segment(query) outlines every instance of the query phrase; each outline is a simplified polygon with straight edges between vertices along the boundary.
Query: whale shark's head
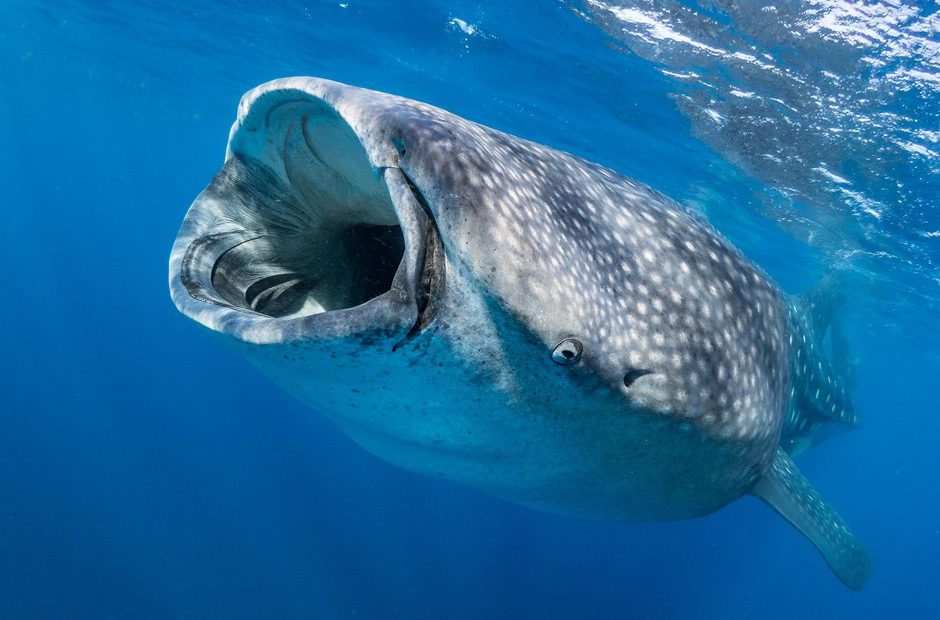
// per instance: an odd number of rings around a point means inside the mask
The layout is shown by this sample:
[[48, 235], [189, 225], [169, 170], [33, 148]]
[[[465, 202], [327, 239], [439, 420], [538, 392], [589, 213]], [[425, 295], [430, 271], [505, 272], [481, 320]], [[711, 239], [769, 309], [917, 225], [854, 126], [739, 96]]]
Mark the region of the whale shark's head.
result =
[[[376, 377], [388, 366], [427, 366], [427, 355], [416, 361], [408, 352], [436, 338], [424, 334], [430, 329], [460, 351], [453, 361], [475, 369], [460, 376], [486, 374], [491, 382], [509, 388], [512, 364], [527, 366], [531, 360], [508, 360], [515, 348], [531, 346], [542, 362], [553, 359], [563, 366], [580, 360], [582, 344], [564, 337], [580, 329], [577, 303], [561, 303], [549, 311], [544, 306], [545, 292], [557, 289], [556, 274], [535, 272], [548, 266], [533, 255], [550, 256], [561, 267], [567, 252], [564, 230], [547, 239], [538, 214], [523, 210], [514, 214], [514, 226], [498, 217], [533, 199], [530, 161], [514, 160], [512, 149], [532, 149], [525, 155], [569, 156], [493, 131], [426, 104], [319, 79], [291, 78], [262, 85], [243, 96], [230, 136], [224, 166], [189, 209], [176, 240], [169, 265], [172, 298], [183, 313], [239, 344], [255, 362], [272, 350], [317, 348], [341, 366], [343, 360], [368, 356]], [[360, 384], [363, 377], [356, 373], [331, 379], [337, 384]], [[528, 217], [535, 226], [519, 226]], [[282, 381], [284, 372], [271, 372]]]

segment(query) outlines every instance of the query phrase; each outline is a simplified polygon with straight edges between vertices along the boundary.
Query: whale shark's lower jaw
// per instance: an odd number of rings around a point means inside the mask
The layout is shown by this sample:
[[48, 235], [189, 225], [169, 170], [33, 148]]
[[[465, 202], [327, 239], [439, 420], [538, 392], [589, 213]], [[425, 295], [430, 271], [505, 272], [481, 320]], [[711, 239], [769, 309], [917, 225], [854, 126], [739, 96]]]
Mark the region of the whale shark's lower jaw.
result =
[[441, 281], [441, 241], [421, 194], [398, 168], [374, 168], [357, 136], [339, 115], [312, 100], [275, 105], [264, 117], [265, 139], [230, 154], [223, 168], [191, 207], [175, 244], [170, 277], [174, 300], [181, 311], [209, 327], [249, 342], [282, 342], [290, 340], [342, 337], [380, 330], [399, 339], [426, 324], [432, 287]]

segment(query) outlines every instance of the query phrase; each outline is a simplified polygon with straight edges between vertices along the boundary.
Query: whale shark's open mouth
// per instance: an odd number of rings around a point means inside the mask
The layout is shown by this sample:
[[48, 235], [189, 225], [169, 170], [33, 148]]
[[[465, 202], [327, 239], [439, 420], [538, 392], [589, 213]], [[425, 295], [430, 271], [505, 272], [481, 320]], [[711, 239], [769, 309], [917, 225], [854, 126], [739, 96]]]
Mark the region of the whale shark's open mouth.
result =
[[[240, 313], [244, 317], [224, 328], [219, 325], [220, 316], [210, 320], [203, 312], [188, 312], [178, 298], [181, 309], [217, 330], [238, 332], [250, 317], [292, 320], [354, 309], [381, 298], [392, 304], [409, 305], [413, 327], [428, 323], [425, 314], [433, 285], [441, 280], [441, 242], [422, 195], [398, 168], [375, 169], [357, 135], [336, 112], [317, 100], [278, 102], [265, 111], [261, 139], [242, 139], [239, 149], [231, 152], [222, 170], [193, 205], [180, 236], [184, 237], [187, 226], [195, 228], [179, 261], [179, 281], [193, 300]], [[371, 322], [383, 322], [380, 311]], [[267, 335], [249, 339], [282, 339]]]
[[[199, 251], [210, 251], [212, 263], [210, 278], [212, 289], [230, 306], [274, 317], [295, 317], [355, 307], [390, 290], [393, 279], [404, 255], [404, 237], [388, 194], [357, 192], [333, 179], [304, 179], [293, 186], [303, 190], [299, 197], [275, 191], [277, 180], [258, 162], [244, 162], [237, 158], [227, 164], [222, 182], [229, 182], [240, 197], [229, 216], [241, 226], [240, 230], [207, 237], [193, 245], [193, 258]], [[303, 171], [309, 175], [327, 176], [333, 171], [323, 163]], [[193, 262], [184, 263], [184, 274]], [[264, 188], [265, 194], [258, 194], [257, 188]]]

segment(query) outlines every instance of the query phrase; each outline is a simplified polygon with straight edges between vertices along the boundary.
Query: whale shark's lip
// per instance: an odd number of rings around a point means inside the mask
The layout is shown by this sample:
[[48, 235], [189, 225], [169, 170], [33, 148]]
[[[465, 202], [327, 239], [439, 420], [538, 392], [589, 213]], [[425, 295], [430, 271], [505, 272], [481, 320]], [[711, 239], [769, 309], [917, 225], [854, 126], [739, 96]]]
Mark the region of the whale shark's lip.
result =
[[[241, 115], [236, 125], [225, 166], [191, 206], [175, 242], [170, 263], [170, 292], [180, 311], [213, 330], [245, 342], [261, 344], [349, 338], [371, 343], [386, 342], [390, 349], [421, 332], [432, 321], [443, 280], [443, 246], [434, 219], [420, 189], [396, 166], [374, 166], [359, 137], [336, 113], [310, 99], [273, 102], [263, 110], [266, 151], [236, 146], [236, 130], [251, 124]], [[271, 152], [270, 142], [280, 147]]]

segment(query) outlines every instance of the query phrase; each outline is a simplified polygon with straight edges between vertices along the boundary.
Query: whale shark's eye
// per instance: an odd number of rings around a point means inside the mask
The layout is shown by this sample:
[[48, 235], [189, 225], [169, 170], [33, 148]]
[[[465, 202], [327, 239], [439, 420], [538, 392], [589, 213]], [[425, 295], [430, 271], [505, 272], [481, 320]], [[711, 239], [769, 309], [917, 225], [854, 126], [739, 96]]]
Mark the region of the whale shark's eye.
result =
[[583, 350], [583, 346], [580, 341], [573, 339], [565, 339], [557, 344], [554, 349], [552, 355], [553, 361], [561, 365], [568, 365], [576, 363], [581, 357]]

